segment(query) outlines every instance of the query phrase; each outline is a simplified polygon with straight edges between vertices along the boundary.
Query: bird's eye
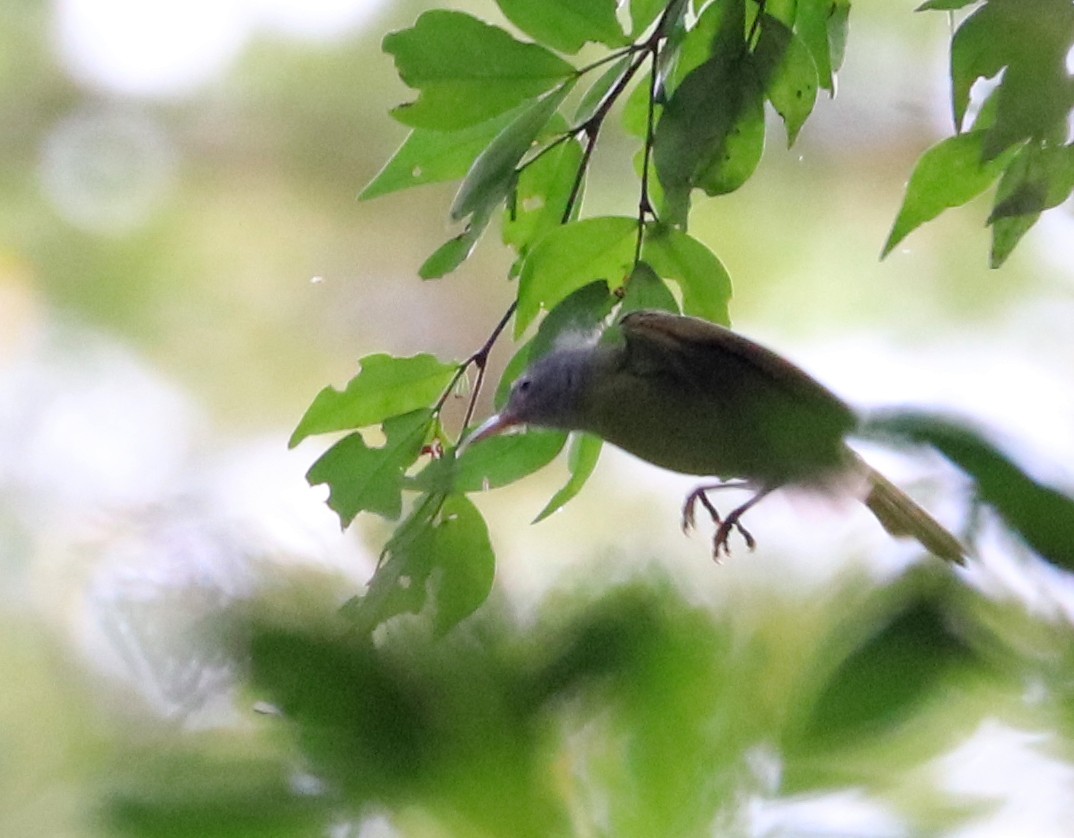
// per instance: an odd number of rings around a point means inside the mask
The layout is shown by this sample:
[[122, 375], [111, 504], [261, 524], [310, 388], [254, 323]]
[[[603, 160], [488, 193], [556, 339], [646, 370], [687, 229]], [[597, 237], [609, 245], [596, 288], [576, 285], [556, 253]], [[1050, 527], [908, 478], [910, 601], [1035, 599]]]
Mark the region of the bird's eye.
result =
[[517, 392], [521, 394], [525, 394], [531, 387], [532, 381], [530, 378], [523, 378], [518, 381], [516, 388]]

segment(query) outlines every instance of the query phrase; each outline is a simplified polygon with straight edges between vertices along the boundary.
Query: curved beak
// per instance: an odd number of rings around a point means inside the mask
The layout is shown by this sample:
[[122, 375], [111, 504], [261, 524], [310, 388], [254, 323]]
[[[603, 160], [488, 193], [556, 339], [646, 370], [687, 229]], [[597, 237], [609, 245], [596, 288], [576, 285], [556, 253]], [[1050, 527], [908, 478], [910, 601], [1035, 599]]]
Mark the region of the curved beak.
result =
[[521, 424], [518, 420], [504, 413], [500, 413], [492, 416], [477, 428], [462, 442], [457, 450], [456, 455], [460, 456], [473, 444], [506, 431]]

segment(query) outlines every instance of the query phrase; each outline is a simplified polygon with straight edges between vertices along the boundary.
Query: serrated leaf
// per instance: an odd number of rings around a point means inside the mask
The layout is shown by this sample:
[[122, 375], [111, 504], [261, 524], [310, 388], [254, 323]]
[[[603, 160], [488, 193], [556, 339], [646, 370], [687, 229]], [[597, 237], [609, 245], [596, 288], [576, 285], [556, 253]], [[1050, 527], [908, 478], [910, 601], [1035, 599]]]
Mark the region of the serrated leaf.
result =
[[994, 208], [987, 222], [993, 227], [991, 267], [1000, 267], [1020, 239], [1036, 222], [1042, 212], [1063, 203], [1074, 189], [1074, 146], [1046, 147], [1030, 143], [1022, 147], [1004, 173], [997, 189]]
[[581, 490], [595, 469], [603, 444], [601, 438], [580, 432], [572, 438], [568, 453], [568, 467], [570, 475], [569, 479], [554, 495], [533, 521], [534, 524], [542, 521], [574, 498]]
[[523, 263], [519, 280], [518, 306], [515, 317], [515, 336], [520, 337], [542, 309], [549, 310], [575, 290], [597, 279], [604, 279], [612, 291], [620, 286], [631, 267], [638, 220], [624, 217], [597, 217], [569, 223], [550, 232], [530, 251]]
[[623, 46], [627, 41], [618, 22], [616, 11], [616, 0], [527, 0], [497, 0], [497, 4], [506, 17], [516, 26], [535, 40], [561, 52], [576, 53], [586, 42], [598, 42], [610, 47]]
[[406, 358], [399, 358], [380, 353], [363, 357], [360, 371], [341, 392], [330, 386], [318, 393], [288, 441], [291, 448], [310, 435], [367, 427], [380, 423], [386, 419], [430, 405], [439, 397], [457, 370], [457, 365], [443, 363], [428, 353]]
[[816, 66], [808, 48], [787, 26], [775, 18], [765, 15], [762, 19], [760, 37], [753, 58], [759, 81], [768, 99], [784, 121], [789, 147], [793, 145], [799, 131], [814, 107], [818, 86]]
[[974, 131], [945, 139], [926, 151], [919, 160], [909, 181], [903, 203], [881, 255], [885, 256], [915, 228], [937, 216], [946, 209], [967, 203], [986, 189], [997, 179], [1010, 160], [1010, 152], [988, 162], [983, 161], [986, 131]]
[[384, 51], [393, 55], [399, 75], [408, 86], [419, 90], [418, 100], [392, 110], [392, 115], [403, 124], [442, 131], [454, 130], [485, 121], [545, 92], [574, 73], [574, 67], [540, 45], [520, 42], [503, 30], [459, 11], [433, 10], [422, 14], [412, 28], [387, 35], [383, 43]]
[[359, 195], [359, 200], [367, 200], [404, 189], [430, 183], [460, 179], [466, 174], [478, 156], [511, 119], [512, 115], [508, 113], [456, 131], [436, 131], [425, 129], [414, 129], [381, 170]]
[[431, 596], [435, 623], [438, 631], [444, 633], [470, 614], [487, 598], [493, 580], [495, 559], [484, 520], [474, 505], [461, 495], [429, 495], [423, 497], [409, 518], [399, 526], [387, 545], [366, 594], [348, 603], [346, 612], [358, 634], [365, 634], [395, 615], [421, 612]]
[[532, 104], [511, 121], [477, 158], [460, 187], [451, 209], [451, 218], [459, 220], [471, 214], [485, 214], [501, 203], [511, 191], [519, 174], [515, 168], [571, 89], [572, 84], [566, 84]]
[[635, 310], [662, 310], [677, 314], [681, 313], [678, 303], [667, 285], [645, 261], [639, 261], [625, 285], [625, 292], [620, 309], [621, 316]]
[[479, 208], [467, 222], [462, 232], [447, 241], [429, 256], [419, 268], [419, 276], [424, 280], [439, 279], [455, 270], [469, 257], [492, 217], [494, 205], [490, 203]]
[[417, 459], [434, 417], [430, 409], [423, 409], [389, 419], [382, 424], [386, 440], [381, 448], [368, 448], [359, 433], [348, 435], [331, 447], [311, 467], [306, 476], [310, 485], [327, 484], [329, 488], [328, 504], [338, 515], [345, 529], [359, 512], [369, 511], [389, 519], [397, 519], [401, 512], [401, 492], [405, 472]]
[[583, 152], [581, 144], [574, 137], [562, 142], [555, 148], [541, 155], [539, 159], [525, 166], [519, 176], [515, 191], [513, 204], [505, 211], [502, 231], [503, 241], [523, 256], [538, 241], [562, 223], [582, 159]]
[[728, 304], [732, 294], [730, 278], [722, 264], [707, 246], [678, 229], [656, 224], [647, 226], [641, 257], [661, 276], [676, 281], [680, 286], [683, 296], [683, 309], [685, 313], [725, 325], [729, 324]]
[[558, 431], [531, 431], [526, 433], [495, 436], [468, 447], [461, 458], [446, 457], [431, 462], [411, 480], [408, 487], [422, 491], [446, 493], [452, 492], [461, 493], [479, 492], [495, 489], [517, 481], [544, 467], [558, 455], [566, 442], [566, 434]]

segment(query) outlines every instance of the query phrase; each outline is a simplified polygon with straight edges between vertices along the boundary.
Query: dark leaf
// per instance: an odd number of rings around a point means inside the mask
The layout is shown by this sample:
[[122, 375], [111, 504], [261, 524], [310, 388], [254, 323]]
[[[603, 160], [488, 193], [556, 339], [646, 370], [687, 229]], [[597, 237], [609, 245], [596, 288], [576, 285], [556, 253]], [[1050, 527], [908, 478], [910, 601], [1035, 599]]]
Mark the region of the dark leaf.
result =
[[1061, 204], [1069, 197], [1074, 186], [1074, 146], [1044, 147], [1035, 143], [1029, 143], [1022, 147], [1001, 178], [997, 190], [994, 208], [988, 221], [993, 227], [993, 238], [991, 263], [994, 268], [1002, 264], [1021, 238], [1036, 222], [1043, 211]]
[[793, 145], [799, 131], [812, 111], [816, 97], [818, 84], [816, 67], [809, 49], [787, 26], [775, 18], [765, 15], [762, 19], [760, 38], [753, 54], [754, 63], [760, 83], [767, 97], [784, 121], [789, 146]]

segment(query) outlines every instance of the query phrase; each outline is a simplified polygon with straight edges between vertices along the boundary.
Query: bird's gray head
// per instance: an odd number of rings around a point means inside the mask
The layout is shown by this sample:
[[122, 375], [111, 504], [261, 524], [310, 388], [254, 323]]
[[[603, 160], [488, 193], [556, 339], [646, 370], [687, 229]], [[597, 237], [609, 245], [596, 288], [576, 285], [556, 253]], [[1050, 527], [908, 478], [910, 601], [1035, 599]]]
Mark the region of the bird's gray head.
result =
[[535, 362], [513, 385], [503, 415], [514, 422], [567, 430], [577, 428], [581, 401], [591, 369], [592, 347], [556, 350]]
[[574, 347], [555, 350], [537, 361], [514, 382], [506, 405], [501, 413], [493, 416], [476, 430], [465, 443], [464, 447], [522, 424], [566, 430], [579, 429], [583, 396], [589, 383], [594, 352], [593, 347]]

